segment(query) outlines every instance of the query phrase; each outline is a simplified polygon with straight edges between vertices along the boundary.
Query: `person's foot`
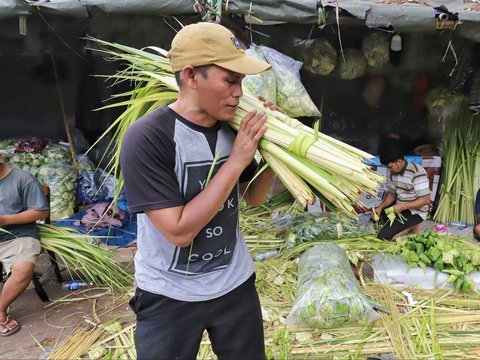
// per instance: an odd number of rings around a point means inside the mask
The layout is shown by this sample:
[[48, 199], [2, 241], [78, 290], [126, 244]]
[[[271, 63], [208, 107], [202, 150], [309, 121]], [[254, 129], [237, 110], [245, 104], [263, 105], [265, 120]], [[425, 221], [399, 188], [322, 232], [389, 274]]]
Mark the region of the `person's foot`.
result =
[[8, 336], [13, 334], [17, 332], [20, 328], [20, 326], [17, 321], [12, 318], [8, 315], [4, 319], [0, 320], [0, 336]]

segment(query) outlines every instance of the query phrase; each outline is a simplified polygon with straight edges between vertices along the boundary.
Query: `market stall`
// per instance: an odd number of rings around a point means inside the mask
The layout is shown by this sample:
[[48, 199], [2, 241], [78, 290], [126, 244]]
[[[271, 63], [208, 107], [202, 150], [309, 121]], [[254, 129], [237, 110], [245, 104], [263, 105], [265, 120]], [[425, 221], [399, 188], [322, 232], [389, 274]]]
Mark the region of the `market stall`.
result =
[[[78, 16], [86, 30], [101, 29], [90, 24], [104, 15], [125, 16], [122, 27], [137, 15], [185, 15], [183, 23], [217, 19], [230, 26], [251, 54], [274, 65], [270, 73], [245, 77], [241, 112], [258, 105], [254, 98], [259, 95], [277, 101], [287, 116], [272, 113], [273, 129], [288, 132], [266, 138], [259, 151], [276, 172], [287, 191], [256, 209], [242, 205], [240, 225], [255, 263], [265, 326], [267, 357], [273, 359], [333, 357], [354, 358], [393, 356], [398, 359], [415, 358], [479, 357], [480, 349], [477, 343], [480, 273], [479, 249], [469, 236], [455, 232], [458, 222], [472, 227], [474, 195], [480, 185], [479, 114], [480, 69], [478, 27], [480, 10], [475, 2], [446, 1], [442, 6], [431, 6], [421, 2], [393, 1], [281, 1], [275, 2], [230, 0], [226, 2], [195, 2], [142, 2], [121, 5], [108, 1], [6, 3], [9, 15], [30, 17], [35, 27], [38, 14]], [[116, 85], [130, 75], [123, 70], [144, 70], [141, 59], [156, 60], [156, 65], [139, 85], [114, 93], [135, 94], [137, 102], [146, 88], [156, 102], [129, 103], [130, 109], [139, 106], [133, 116], [116, 97], [108, 105], [90, 100], [67, 108], [71, 120], [92, 140], [95, 164], [82, 168], [74, 167], [68, 146], [23, 139], [0, 138], [0, 149], [12, 164], [29, 171], [52, 188], [52, 216], [59, 225], [72, 225], [77, 221], [88, 228], [81, 234], [120, 237], [116, 232], [93, 233], [102, 216], [83, 208], [104, 200], [119, 199], [119, 210], [127, 210], [118, 181], [121, 171], [115, 154], [125, 130], [140, 114], [175, 100], [177, 88], [162, 54], [140, 50], [150, 45], [166, 47], [179, 24], [170, 19], [163, 24], [161, 39], [127, 37], [121, 28], [81, 42], [79, 49], [88, 44], [90, 59], [95, 59], [92, 74], [107, 76]], [[402, 141], [409, 155], [408, 160], [426, 167], [433, 206], [420, 234], [412, 234], [389, 243], [375, 238], [378, 224], [369, 221], [369, 211], [379, 203], [385, 192], [387, 170], [377, 158], [381, 145], [393, 137]], [[80, 357], [105, 358], [135, 357], [132, 338], [135, 325], [131, 323], [99, 326], [98, 318], [94, 327], [88, 322], [63, 346], [56, 348], [50, 358]], [[111, 116], [107, 126], [90, 126], [88, 114], [74, 110], [95, 103]], [[91, 86], [108, 98], [107, 84], [91, 83], [77, 94], [92, 95]], [[214, 356], [206, 336], [198, 357], [206, 360]], [[107, 48], [109, 59], [122, 60], [122, 66], [99, 67]], [[78, 84], [57, 76], [49, 79], [72, 88]], [[70, 346], [87, 333], [93, 336], [81, 346]], [[107, 228], [126, 219], [112, 216], [105, 223]], [[100, 136], [108, 140], [103, 149], [94, 149]], [[162, 81], [150, 74], [162, 71]], [[289, 174], [281, 172], [281, 162]], [[302, 186], [302, 196], [295, 191]], [[328, 147], [329, 154], [319, 152]]]

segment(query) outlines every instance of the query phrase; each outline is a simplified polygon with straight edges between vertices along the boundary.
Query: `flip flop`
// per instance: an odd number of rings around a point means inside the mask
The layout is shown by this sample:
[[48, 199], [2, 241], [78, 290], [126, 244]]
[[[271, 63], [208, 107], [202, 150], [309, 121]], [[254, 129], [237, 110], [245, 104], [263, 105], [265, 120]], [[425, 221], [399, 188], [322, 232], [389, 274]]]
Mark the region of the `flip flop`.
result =
[[[0, 332], [0, 337], [4, 337], [12, 335], [20, 330], [20, 326], [17, 322], [17, 325], [12, 329], [5, 332]], [[0, 325], [7, 329], [6, 326], [11, 320], [11, 316], [7, 316], [6, 320], [4, 322], [0, 322]]]

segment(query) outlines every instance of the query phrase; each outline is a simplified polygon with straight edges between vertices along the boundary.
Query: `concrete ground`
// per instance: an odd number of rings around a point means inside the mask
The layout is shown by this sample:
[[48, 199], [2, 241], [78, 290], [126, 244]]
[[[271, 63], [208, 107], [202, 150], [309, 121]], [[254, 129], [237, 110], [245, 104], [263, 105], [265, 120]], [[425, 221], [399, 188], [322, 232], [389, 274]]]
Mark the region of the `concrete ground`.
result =
[[[109, 294], [101, 296], [96, 300], [86, 298], [92, 295], [105, 292], [93, 288], [82, 296], [61, 288], [54, 277], [53, 272], [49, 272], [50, 262], [46, 254], [41, 254], [35, 270], [49, 275], [44, 283], [44, 288], [50, 299], [55, 300], [60, 299], [66, 296], [80, 298], [80, 301], [61, 303], [53, 301], [49, 302], [42, 302], [32, 287], [28, 289], [11, 305], [11, 314], [20, 324], [21, 328], [17, 333], [7, 337], [0, 337], [0, 359], [46, 359], [54, 349], [64, 341], [75, 329], [78, 325], [84, 323], [83, 317], [91, 315], [94, 304], [97, 311], [111, 302], [112, 298]], [[134, 247], [128, 247], [114, 250], [119, 260], [125, 263], [131, 262], [134, 252]], [[103, 321], [115, 314], [129, 312], [128, 305], [126, 302], [113, 312], [101, 317]], [[70, 278], [64, 270], [62, 274], [66, 281]]]

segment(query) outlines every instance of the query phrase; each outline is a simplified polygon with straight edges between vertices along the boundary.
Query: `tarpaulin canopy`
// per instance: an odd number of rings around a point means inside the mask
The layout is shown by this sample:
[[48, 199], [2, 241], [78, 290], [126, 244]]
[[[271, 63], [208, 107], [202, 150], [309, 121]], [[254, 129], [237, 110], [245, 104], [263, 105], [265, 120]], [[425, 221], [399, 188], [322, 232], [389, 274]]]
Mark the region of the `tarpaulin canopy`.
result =
[[227, 0], [224, 10], [230, 13], [245, 16], [246, 21], [260, 23], [264, 21], [277, 21], [323, 25], [338, 21], [345, 24], [348, 16], [369, 27], [377, 27], [390, 28], [399, 32], [405, 31], [420, 32], [436, 30], [438, 26], [450, 26], [452, 21], [457, 32], [476, 41], [480, 41], [480, 0], [433, 0], [429, 1], [411, 0], [300, 0], [293, 1], [287, 0], [271, 1], [267, 0]]
[[88, 10], [95, 8], [108, 15], [113, 14], [144, 15], [162, 16], [173, 15], [186, 15], [194, 13], [193, 5], [195, 1], [189, 0], [42, 0], [38, 1], [30, 0], [0, 0], [0, 17], [7, 17], [25, 15], [31, 12], [36, 8], [50, 12], [68, 16], [85, 17], [89, 16]]
[[[433, 31], [438, 27], [439, 13], [446, 22], [454, 20], [455, 24], [455, 30], [461, 35], [480, 42], [480, 0], [432, 0], [428, 1], [416, 0], [223, 0], [223, 13], [244, 16], [247, 21], [262, 24], [284, 22], [306, 24], [317, 24], [321, 26], [338, 21], [343, 24], [350, 19], [354, 19], [360, 24], [364, 24], [369, 27], [381, 27], [390, 28], [397, 32], [408, 31]], [[67, 16], [88, 17], [90, 10], [95, 9], [109, 15], [119, 14], [164, 16], [171, 15], [188, 15], [194, 13], [195, 0], [38, 0], [0, 0], [0, 17], [27, 15], [36, 8], [46, 12], [52, 12]], [[202, 0], [198, 3], [206, 2]]]

